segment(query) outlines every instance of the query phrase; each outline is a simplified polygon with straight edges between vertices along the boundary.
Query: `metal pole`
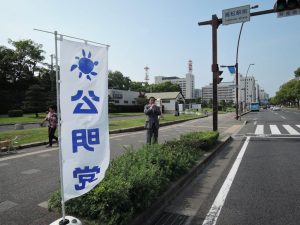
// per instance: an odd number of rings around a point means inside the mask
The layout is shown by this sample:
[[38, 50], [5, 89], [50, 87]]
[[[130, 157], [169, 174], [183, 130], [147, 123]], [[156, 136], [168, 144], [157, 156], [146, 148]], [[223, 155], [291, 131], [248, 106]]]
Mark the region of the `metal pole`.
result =
[[56, 75], [56, 79], [57, 99], [57, 111], [58, 121], [58, 125], [59, 151], [59, 155], [60, 173], [60, 177], [61, 195], [62, 215], [62, 219], [64, 225], [65, 219], [65, 206], [64, 195], [63, 176], [63, 171], [62, 158], [61, 139], [61, 129], [60, 110], [60, 80], [58, 64], [58, 54], [57, 39], [58, 41], [57, 35], [57, 31], [54, 32], [55, 40], [55, 61]]
[[218, 105], [217, 86], [218, 71], [217, 56], [217, 30], [219, 25], [219, 21], [217, 16], [216, 15], [212, 15], [212, 62], [213, 82], [213, 131], [217, 131], [218, 129]]

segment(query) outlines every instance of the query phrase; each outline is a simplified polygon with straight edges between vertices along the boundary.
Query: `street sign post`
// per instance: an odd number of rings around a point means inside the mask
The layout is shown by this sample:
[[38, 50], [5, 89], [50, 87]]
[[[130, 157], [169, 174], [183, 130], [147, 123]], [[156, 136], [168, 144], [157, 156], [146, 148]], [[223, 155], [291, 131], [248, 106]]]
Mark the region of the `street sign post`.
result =
[[226, 9], [222, 11], [222, 23], [223, 25], [227, 25], [237, 23], [241, 23], [245, 22], [250, 21], [250, 5], [246, 5], [244, 6], [236, 7], [234, 8]]

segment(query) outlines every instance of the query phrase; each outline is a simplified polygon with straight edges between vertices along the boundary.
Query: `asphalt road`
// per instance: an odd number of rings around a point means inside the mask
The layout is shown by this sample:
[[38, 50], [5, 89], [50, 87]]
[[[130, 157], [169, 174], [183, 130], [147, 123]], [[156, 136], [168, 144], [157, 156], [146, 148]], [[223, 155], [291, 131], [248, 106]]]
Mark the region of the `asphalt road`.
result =
[[227, 161], [232, 161], [222, 168], [223, 172], [219, 170], [219, 174], [218, 180], [212, 188], [207, 198], [202, 201], [202, 205], [199, 203], [198, 211], [189, 222], [184, 224], [223, 225], [242, 225], [265, 224], [280, 225], [284, 224], [293, 225], [298, 225], [300, 220], [300, 191], [299, 187], [300, 183], [300, 147], [300, 115], [299, 111], [278, 111], [263, 110], [263, 111], [250, 113], [243, 117], [249, 121], [236, 136], [235, 142], [241, 141], [238, 151], [238, 155], [230, 157]]
[[[19, 150], [17, 154], [12, 154], [8, 155], [2, 154], [0, 158], [0, 225], [46, 225], [56, 220], [60, 215], [47, 211], [47, 201], [51, 193], [59, 189], [59, 177], [58, 154], [58, 148], [47, 149], [43, 146]], [[178, 138], [181, 134], [193, 131], [208, 130], [212, 130], [212, 117], [208, 117], [178, 124], [162, 127], [159, 132], [159, 142], [162, 143], [167, 140]], [[144, 144], [146, 139], [145, 131], [140, 131], [136, 132], [124, 133], [110, 135], [111, 155], [112, 159], [123, 153], [126, 148], [132, 147], [136, 149]], [[224, 115], [219, 115], [219, 129], [222, 137], [233, 133], [244, 122], [234, 120], [234, 113], [229, 113]]]

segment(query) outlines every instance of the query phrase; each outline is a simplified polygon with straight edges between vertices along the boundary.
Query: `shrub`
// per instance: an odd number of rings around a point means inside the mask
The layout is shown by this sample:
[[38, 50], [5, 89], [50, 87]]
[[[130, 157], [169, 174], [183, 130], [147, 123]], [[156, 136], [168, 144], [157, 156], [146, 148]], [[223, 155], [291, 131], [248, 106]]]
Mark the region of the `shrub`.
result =
[[[135, 216], [151, 206], [163, 192], [167, 189], [171, 182], [185, 173], [194, 165], [196, 160], [204, 153], [198, 146], [211, 146], [218, 137], [218, 133], [214, 132], [194, 132], [190, 134], [181, 136], [180, 140], [169, 141], [161, 145], [146, 145], [137, 151], [129, 149], [123, 154], [112, 161], [107, 171], [104, 179], [92, 190], [86, 194], [77, 198], [69, 200], [66, 204], [66, 211], [70, 214], [96, 221], [100, 225], [128, 224]], [[49, 203], [49, 209], [60, 208], [60, 196], [59, 192], [54, 192], [50, 198]], [[194, 144], [186, 144], [191, 140]]]
[[22, 117], [23, 115], [23, 111], [21, 110], [9, 110], [8, 112], [8, 116], [11, 117]]

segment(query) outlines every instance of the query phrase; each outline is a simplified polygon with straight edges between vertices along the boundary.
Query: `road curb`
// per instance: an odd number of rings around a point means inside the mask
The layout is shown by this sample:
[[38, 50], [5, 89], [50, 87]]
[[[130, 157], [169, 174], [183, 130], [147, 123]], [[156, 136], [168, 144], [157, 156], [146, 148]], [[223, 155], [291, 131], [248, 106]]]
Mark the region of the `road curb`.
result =
[[129, 225], [141, 225], [139, 224], [149, 225], [153, 223], [157, 217], [161, 214], [168, 204], [171, 201], [198, 175], [215, 156], [222, 148], [232, 140], [232, 136], [226, 136], [220, 140], [220, 143], [209, 152], [204, 154], [204, 158], [200, 159], [197, 163], [188, 173], [184, 175], [178, 180], [172, 184], [168, 190], [161, 195], [158, 199], [151, 207], [141, 214], [136, 217]]

